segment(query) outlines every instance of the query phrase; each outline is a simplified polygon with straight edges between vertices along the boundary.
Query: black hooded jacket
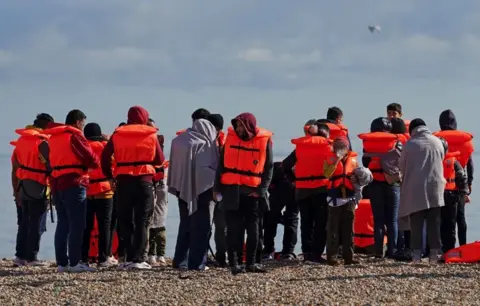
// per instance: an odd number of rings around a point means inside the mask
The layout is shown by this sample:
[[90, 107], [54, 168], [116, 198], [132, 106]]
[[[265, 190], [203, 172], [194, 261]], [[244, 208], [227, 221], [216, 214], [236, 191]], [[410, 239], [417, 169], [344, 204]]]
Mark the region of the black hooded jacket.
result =
[[[447, 130], [457, 130], [457, 122], [456, 117], [452, 110], [449, 109], [444, 111], [440, 114], [439, 121], [440, 128], [442, 131]], [[472, 157], [468, 160], [466, 168], [467, 180], [468, 185], [471, 186], [473, 181], [474, 169], [474, 165]]]

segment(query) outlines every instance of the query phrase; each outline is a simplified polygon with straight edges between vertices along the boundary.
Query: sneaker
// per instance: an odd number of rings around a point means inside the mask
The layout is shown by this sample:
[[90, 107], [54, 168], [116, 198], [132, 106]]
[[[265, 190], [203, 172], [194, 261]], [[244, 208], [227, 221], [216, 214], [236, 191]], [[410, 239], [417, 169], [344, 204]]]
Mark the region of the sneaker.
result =
[[269, 261], [274, 260], [274, 252], [270, 252], [272, 253], [267, 253], [262, 256], [262, 260], [264, 260]]
[[114, 264], [107, 259], [106, 261], [101, 262], [96, 265], [99, 267], [106, 268], [114, 266]]
[[15, 257], [13, 261], [14, 266], [17, 267], [25, 266], [27, 263], [27, 261], [19, 258], [17, 257]]
[[130, 265], [134, 264], [131, 262], [123, 262], [118, 265], [118, 269], [121, 270], [129, 269]]
[[160, 256], [155, 260], [157, 260], [157, 264], [159, 264], [163, 266], [167, 265], [167, 264], [166, 260], [164, 256]]
[[46, 261], [34, 260], [35, 261], [31, 261], [27, 262], [27, 265], [30, 266], [43, 267], [51, 265]]
[[152, 265], [152, 266], [157, 264], [157, 257], [155, 256], [149, 256], [148, 261], [147, 260], [148, 264]]
[[87, 265], [83, 263], [78, 263], [78, 264], [72, 267], [70, 267], [69, 272], [75, 273], [88, 272], [93, 272], [97, 270], [93, 268], [92, 268]]
[[295, 261], [297, 259], [295, 255], [293, 254], [282, 254], [279, 259], [281, 261]]
[[232, 275], [235, 275], [233, 276], [240, 274], [246, 273], [245, 267], [244, 269], [243, 266], [233, 266], [235, 267], [231, 267], [231, 271]]
[[268, 272], [262, 265], [258, 264], [253, 264], [255, 265], [250, 265], [246, 267], [246, 272], [251, 273], [266, 273]]
[[151, 266], [151, 265], [146, 262], [143, 262], [139, 263], [133, 263], [128, 266], [127, 269], [132, 269], [145, 270], [153, 268]]
[[107, 260], [109, 261], [111, 265], [118, 265], [119, 263], [117, 259], [116, 260], [114, 256], [110, 256]]
[[57, 271], [58, 273], [62, 273], [69, 272], [69, 267], [68, 265], [66, 266], [59, 266], [57, 267]]

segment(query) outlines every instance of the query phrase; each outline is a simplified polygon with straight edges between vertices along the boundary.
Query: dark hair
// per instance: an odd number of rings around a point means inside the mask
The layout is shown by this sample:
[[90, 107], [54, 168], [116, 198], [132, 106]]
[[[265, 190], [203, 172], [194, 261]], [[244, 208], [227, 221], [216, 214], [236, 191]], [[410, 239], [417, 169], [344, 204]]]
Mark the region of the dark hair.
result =
[[198, 109], [192, 113], [191, 117], [193, 121], [200, 119], [207, 119], [207, 118], [210, 114], [211, 113], [207, 110], [203, 108], [200, 108]]
[[375, 132], [387, 132], [387, 133], [391, 132], [392, 128], [392, 122], [386, 117], [378, 117], [371, 122], [370, 131], [370, 132], [374, 133]]
[[402, 106], [398, 103], [389, 103], [391, 104], [387, 105], [387, 112], [390, 111], [395, 111], [399, 113], [400, 114], [402, 114]]
[[53, 123], [54, 121], [53, 117], [50, 115], [46, 113], [39, 113], [41, 114], [37, 114], [35, 121], [34, 119], [33, 125], [40, 128], [45, 129], [49, 123]]
[[118, 126], [119, 127], [126, 125], [126, 123], [125, 122], [121, 122]]
[[320, 136], [327, 138], [329, 138], [330, 134], [330, 130], [327, 124], [321, 123], [317, 123], [318, 130], [317, 135]]
[[409, 134], [411, 135], [414, 129], [420, 126], [426, 126], [426, 124], [424, 120], [420, 118], [416, 118], [416, 119], [411, 120], [409, 127]]
[[155, 122], [152, 118], [148, 118], [148, 122], [151, 123], [155, 123]]
[[400, 118], [393, 118], [390, 120], [391, 122], [392, 127], [391, 132], [393, 134], [403, 134], [407, 133], [407, 129], [404, 120]]
[[65, 124], [70, 125], [76, 124], [77, 121], [85, 120], [87, 118], [85, 114], [81, 111], [77, 109], [74, 109], [69, 112], [66, 117]]
[[343, 114], [342, 110], [338, 107], [331, 107], [327, 110], [327, 114], [326, 116], [328, 120], [334, 120], [334, 121], [338, 119], [339, 117], [343, 116]]

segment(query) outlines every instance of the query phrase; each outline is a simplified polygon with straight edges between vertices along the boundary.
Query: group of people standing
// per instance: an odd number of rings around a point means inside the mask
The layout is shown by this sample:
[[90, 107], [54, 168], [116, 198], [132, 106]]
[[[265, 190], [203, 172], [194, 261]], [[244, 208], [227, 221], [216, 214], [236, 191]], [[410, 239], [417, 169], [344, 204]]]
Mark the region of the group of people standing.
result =
[[[374, 220], [374, 257], [398, 258], [411, 251], [411, 260], [418, 261], [427, 254], [435, 263], [441, 254], [455, 247], [457, 222], [461, 244], [466, 244], [466, 228], [464, 206], [468, 202], [473, 178], [472, 135], [458, 130], [453, 112], [446, 110], [440, 116], [440, 131], [432, 134], [422, 119], [403, 121], [401, 105], [393, 103], [387, 106], [387, 116], [372, 120], [370, 132], [358, 135], [363, 144], [362, 167], [358, 161], [358, 153], [353, 151], [348, 130], [343, 124], [343, 111], [337, 107], [328, 108], [326, 119], [310, 119], [303, 127], [303, 135], [291, 141], [296, 149], [281, 162], [274, 162], [271, 131], [258, 126], [254, 114], [243, 113], [234, 118], [225, 134], [223, 117], [203, 109], [196, 110], [191, 116], [192, 126], [179, 132], [171, 142], [170, 157], [166, 163], [163, 153], [164, 140], [146, 110], [136, 105], [129, 109], [127, 122], [119, 126], [110, 137], [101, 133], [100, 125], [93, 123], [85, 124], [86, 117], [80, 110], [73, 110], [67, 116], [65, 124], [56, 124], [48, 114], [40, 114], [32, 126], [16, 131], [21, 136], [14, 144], [12, 180], [16, 202], [20, 210], [16, 260], [17, 265], [42, 263], [36, 257], [51, 192], [58, 219], [55, 237], [55, 252], [59, 271], [91, 271], [88, 255], [91, 230], [96, 217], [99, 230], [98, 265], [104, 267], [118, 264], [112, 252], [112, 234], [117, 231], [119, 239], [118, 256], [122, 259], [121, 268], [150, 269], [152, 264], [165, 264], [165, 222], [167, 210], [167, 192], [178, 198], [180, 221], [173, 262], [173, 268], [199, 270], [207, 270], [209, 243], [214, 224], [215, 258], [217, 265], [230, 267], [232, 274], [267, 272], [261, 261], [267, 259], [296, 260], [295, 249], [300, 219], [302, 257], [305, 262], [339, 265], [339, 248], [345, 266], [358, 263], [354, 257], [353, 228], [356, 206], [362, 198], [370, 199]], [[279, 222], [284, 225], [283, 249], [276, 254], [274, 240]], [[383, 249], [385, 235], [388, 239], [386, 254]]]

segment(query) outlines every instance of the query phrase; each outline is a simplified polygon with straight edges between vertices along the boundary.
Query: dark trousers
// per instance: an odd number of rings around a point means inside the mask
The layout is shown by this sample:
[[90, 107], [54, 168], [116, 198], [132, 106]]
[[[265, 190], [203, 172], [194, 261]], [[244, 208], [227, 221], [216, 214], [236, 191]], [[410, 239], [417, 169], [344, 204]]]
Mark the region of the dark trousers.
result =
[[193, 270], [202, 270], [205, 268], [209, 242], [209, 238], [211, 230], [211, 221], [213, 212], [214, 204], [212, 200], [212, 191], [211, 189], [199, 195], [197, 205], [197, 210], [190, 214], [187, 203], [179, 198], [179, 207], [180, 221], [173, 263], [174, 268], [187, 268]]
[[154, 203], [153, 188], [153, 183], [144, 181], [140, 179], [126, 179], [117, 181], [117, 210], [120, 234], [123, 240], [123, 243], [126, 250], [126, 262], [140, 263], [145, 261], [144, 255], [147, 247], [147, 232], [153, 212]]
[[54, 195], [54, 200], [57, 213], [57, 225], [54, 238], [56, 261], [58, 266], [65, 266], [70, 265], [71, 267], [75, 266], [80, 262], [82, 255], [82, 249], [83, 235], [86, 224], [86, 188], [82, 186], [69, 188], [65, 190], [59, 191]]
[[166, 242], [166, 230], [165, 226], [160, 228], [151, 228], [149, 231], [149, 248], [148, 255], [151, 256], [165, 256]]
[[354, 217], [356, 204], [353, 201], [337, 207], [329, 206], [329, 215], [327, 229], [327, 260], [333, 260], [338, 253], [340, 241], [340, 236], [341, 234], [342, 256], [346, 263], [353, 260], [354, 249], [353, 236]]
[[454, 192], [446, 191], [444, 194], [445, 206], [441, 208], [441, 233], [442, 249], [444, 253], [445, 253], [454, 248], [456, 243], [456, 231], [457, 211], [459, 203], [459, 194]]
[[409, 231], [399, 231], [398, 241], [397, 246], [399, 250], [411, 249], [411, 232]]
[[463, 198], [460, 198], [459, 203], [457, 206], [457, 218], [458, 236], [459, 244], [464, 246], [467, 242], [467, 226], [465, 214], [465, 202]]
[[17, 257], [29, 261], [36, 261], [40, 246], [40, 239], [41, 235], [40, 228], [41, 219], [47, 208], [48, 204], [47, 199], [32, 199], [30, 200], [22, 200], [22, 206], [20, 210], [22, 214], [20, 220], [18, 231], [17, 250]]
[[216, 249], [215, 259], [221, 264], [226, 262], [227, 244], [227, 230], [226, 225], [225, 214], [216, 204], [214, 211], [214, 215], [213, 217], [215, 229], [214, 232], [214, 238]]
[[310, 253], [313, 259], [322, 256], [325, 249], [327, 236], [327, 227], [328, 213], [329, 211], [327, 201], [327, 194], [317, 194], [298, 201], [298, 205], [300, 212], [301, 241], [303, 254], [308, 257]]
[[271, 253], [275, 251], [275, 245], [274, 241], [277, 233], [277, 228], [279, 221], [282, 216], [282, 211], [285, 207], [285, 211], [283, 215], [283, 220], [284, 230], [282, 254], [294, 254], [294, 250], [297, 243], [297, 237], [299, 217], [299, 209], [298, 204], [294, 201], [288, 202], [270, 201], [270, 211], [266, 212], [263, 219], [264, 223], [264, 253]]
[[426, 236], [428, 245], [431, 250], [440, 250], [441, 246], [440, 228], [441, 212], [441, 208], [432, 208], [413, 213], [410, 216], [411, 236], [412, 244], [412, 249], [415, 251], [423, 249], [424, 242], [424, 238], [425, 222], [426, 220], [426, 228], [427, 232]]
[[261, 199], [248, 196], [241, 195], [239, 199], [239, 206], [238, 210], [229, 210], [225, 212], [228, 234], [227, 238], [228, 258], [230, 266], [234, 267], [242, 264], [243, 251], [243, 247], [245, 236], [245, 231], [247, 232], [246, 253], [246, 262], [247, 266], [256, 263], [257, 251], [259, 240], [260, 221], [261, 215], [259, 201]]
[[20, 227], [22, 215], [22, 208], [20, 200], [19, 202], [15, 201], [17, 216], [17, 226], [16, 245], [16, 251], [15, 255], [16, 257], [21, 259], [20, 257], [22, 250], [21, 251], [20, 238]]
[[398, 231], [398, 211], [400, 199], [400, 187], [391, 185], [385, 182], [374, 181], [370, 185], [370, 199], [374, 221], [374, 231], [375, 251], [376, 255], [383, 256], [383, 248], [385, 232], [385, 225], [387, 229], [388, 246], [387, 244], [387, 256], [393, 256], [397, 247]]
[[113, 205], [113, 198], [107, 199], [88, 199], [87, 202], [86, 226], [83, 239], [82, 250], [82, 260], [87, 263], [89, 259], [89, 254], [91, 233], [94, 227], [94, 221], [96, 216], [98, 229], [98, 262], [105, 262], [111, 254], [112, 243], [111, 224]]

